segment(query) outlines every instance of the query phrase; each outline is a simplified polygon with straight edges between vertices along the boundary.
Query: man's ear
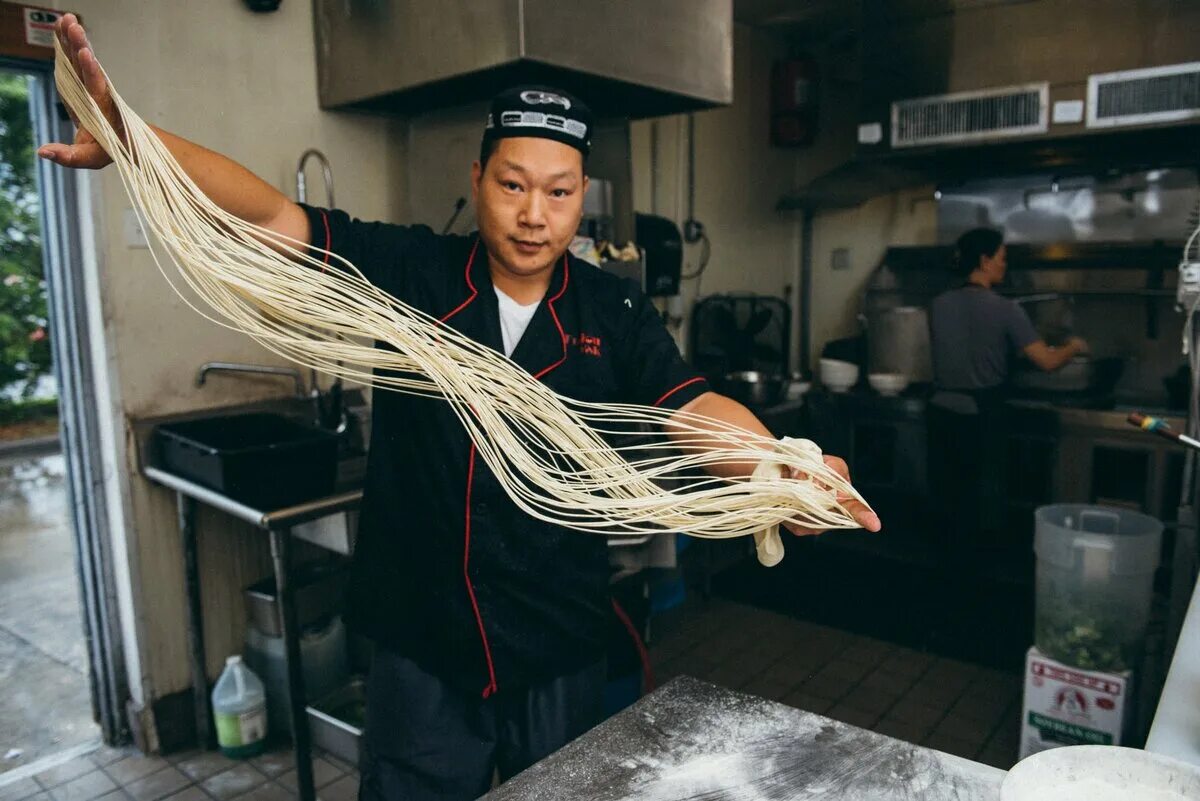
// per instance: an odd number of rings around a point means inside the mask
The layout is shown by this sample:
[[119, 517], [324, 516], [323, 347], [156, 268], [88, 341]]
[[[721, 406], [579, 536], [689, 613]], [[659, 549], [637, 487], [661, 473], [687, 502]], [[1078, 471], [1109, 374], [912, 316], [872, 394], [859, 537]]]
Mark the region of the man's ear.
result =
[[477, 204], [481, 180], [483, 173], [483, 165], [477, 160], [472, 163], [471, 173], [472, 201]]

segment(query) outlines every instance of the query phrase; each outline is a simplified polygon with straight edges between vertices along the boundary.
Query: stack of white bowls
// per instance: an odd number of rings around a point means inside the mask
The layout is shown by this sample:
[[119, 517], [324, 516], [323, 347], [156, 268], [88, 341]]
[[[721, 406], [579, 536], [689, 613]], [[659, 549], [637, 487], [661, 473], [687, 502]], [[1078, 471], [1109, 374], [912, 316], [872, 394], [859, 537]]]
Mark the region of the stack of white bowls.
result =
[[821, 383], [830, 391], [839, 393], [847, 391], [857, 383], [859, 376], [859, 367], [854, 363], [826, 358], [822, 358], [819, 363]]

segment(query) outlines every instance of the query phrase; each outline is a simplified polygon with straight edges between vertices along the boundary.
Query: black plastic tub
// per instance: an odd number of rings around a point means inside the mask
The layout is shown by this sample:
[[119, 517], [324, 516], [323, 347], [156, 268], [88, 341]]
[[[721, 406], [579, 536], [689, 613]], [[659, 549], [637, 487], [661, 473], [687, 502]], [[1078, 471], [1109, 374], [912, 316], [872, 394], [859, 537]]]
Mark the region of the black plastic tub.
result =
[[268, 511], [298, 504], [333, 494], [336, 478], [338, 438], [336, 434], [301, 424], [280, 415], [261, 413], [251, 413], [162, 424], [155, 429], [160, 466], [164, 469], [255, 508]]

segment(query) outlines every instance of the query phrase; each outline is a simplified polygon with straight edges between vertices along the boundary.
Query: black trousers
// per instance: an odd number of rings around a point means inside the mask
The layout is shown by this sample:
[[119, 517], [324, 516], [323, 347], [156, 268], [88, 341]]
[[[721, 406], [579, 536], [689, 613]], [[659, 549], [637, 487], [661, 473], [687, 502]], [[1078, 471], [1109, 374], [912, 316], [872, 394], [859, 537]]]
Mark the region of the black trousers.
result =
[[1005, 458], [1004, 414], [998, 401], [988, 398], [978, 403], [979, 411], [971, 415], [941, 408], [931, 402], [927, 411], [928, 451], [928, 482], [938, 529], [937, 540], [947, 558], [969, 558], [979, 548], [986, 545], [996, 528], [1002, 525]]
[[529, 689], [502, 690], [488, 699], [462, 694], [408, 659], [383, 649], [375, 650], [367, 685], [366, 722], [360, 761], [361, 781], [358, 801], [469, 801], [489, 791], [496, 770], [503, 782], [571, 741], [602, 721], [606, 666], [603, 661]]

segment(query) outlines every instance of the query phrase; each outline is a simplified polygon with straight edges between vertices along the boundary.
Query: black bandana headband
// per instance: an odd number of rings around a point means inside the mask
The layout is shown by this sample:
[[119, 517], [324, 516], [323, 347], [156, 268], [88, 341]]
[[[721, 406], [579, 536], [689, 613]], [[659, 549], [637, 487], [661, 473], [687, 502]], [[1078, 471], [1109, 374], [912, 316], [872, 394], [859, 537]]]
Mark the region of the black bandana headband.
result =
[[593, 117], [586, 105], [565, 92], [544, 86], [519, 86], [501, 92], [493, 99], [483, 134], [484, 141], [515, 137], [536, 137], [554, 140], [575, 148], [586, 157], [590, 153]]

